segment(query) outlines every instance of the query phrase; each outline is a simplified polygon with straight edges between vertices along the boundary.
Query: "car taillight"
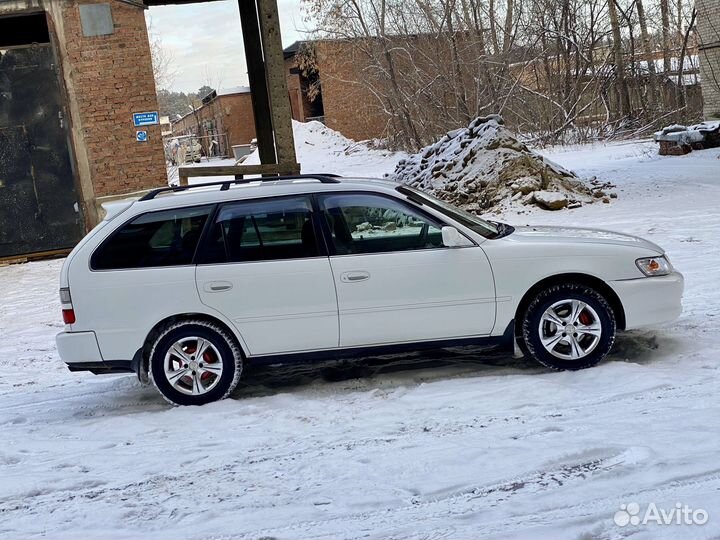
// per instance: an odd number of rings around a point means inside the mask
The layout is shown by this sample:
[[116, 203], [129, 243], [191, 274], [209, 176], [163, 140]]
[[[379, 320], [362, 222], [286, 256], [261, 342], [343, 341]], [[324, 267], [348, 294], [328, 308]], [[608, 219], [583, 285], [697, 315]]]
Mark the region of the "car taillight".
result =
[[69, 288], [60, 288], [60, 299], [62, 311], [63, 320], [65, 324], [74, 324], [76, 320]]

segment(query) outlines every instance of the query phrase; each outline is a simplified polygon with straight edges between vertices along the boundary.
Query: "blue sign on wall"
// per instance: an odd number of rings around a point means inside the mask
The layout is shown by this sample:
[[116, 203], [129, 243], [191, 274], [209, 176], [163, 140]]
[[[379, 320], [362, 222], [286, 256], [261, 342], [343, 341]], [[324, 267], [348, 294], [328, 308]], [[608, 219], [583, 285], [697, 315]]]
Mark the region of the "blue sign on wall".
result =
[[148, 134], [147, 131], [137, 131], [136, 134], [136, 138], [137, 142], [147, 142], [148, 138]]
[[156, 125], [159, 124], [159, 112], [144, 112], [142, 113], [133, 113], [133, 118], [134, 126], [136, 127], [152, 125]]

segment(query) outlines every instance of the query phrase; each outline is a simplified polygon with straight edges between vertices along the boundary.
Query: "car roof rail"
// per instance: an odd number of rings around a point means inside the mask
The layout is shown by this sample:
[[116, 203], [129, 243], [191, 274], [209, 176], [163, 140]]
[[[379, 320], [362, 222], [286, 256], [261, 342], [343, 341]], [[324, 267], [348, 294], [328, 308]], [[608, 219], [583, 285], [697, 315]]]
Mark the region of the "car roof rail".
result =
[[180, 192], [198, 188], [204, 188], [210, 186], [221, 186], [219, 191], [226, 191], [233, 185], [238, 185], [259, 182], [267, 182], [283, 180], [298, 180], [307, 179], [316, 180], [321, 183], [332, 184], [340, 183], [340, 175], [329, 173], [322, 173], [320, 174], [305, 174], [278, 176], [267, 176], [256, 178], [247, 178], [204, 183], [185, 186], [172, 186], [154, 189], [149, 192], [139, 199], [139, 201], [145, 201], [154, 199], [157, 195], [167, 192]]

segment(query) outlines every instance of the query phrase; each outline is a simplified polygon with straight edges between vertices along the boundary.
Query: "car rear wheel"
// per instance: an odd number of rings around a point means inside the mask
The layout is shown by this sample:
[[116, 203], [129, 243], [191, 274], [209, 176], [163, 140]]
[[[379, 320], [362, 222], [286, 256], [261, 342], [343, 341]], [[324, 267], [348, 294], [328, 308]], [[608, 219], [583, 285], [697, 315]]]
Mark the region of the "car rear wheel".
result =
[[165, 399], [175, 405], [201, 405], [225, 398], [235, 389], [242, 372], [242, 354], [233, 337], [224, 329], [218, 325], [203, 320], [189, 320], [170, 324], [160, 331], [154, 342], [150, 355], [150, 379]]
[[537, 361], [550, 368], [562, 370], [575, 370], [594, 366], [608, 354], [614, 342], [616, 331], [616, 323], [613, 310], [605, 298], [593, 288], [579, 284], [563, 284], [550, 287], [539, 292], [527, 308], [523, 319], [522, 330], [523, 340], [529, 352]]

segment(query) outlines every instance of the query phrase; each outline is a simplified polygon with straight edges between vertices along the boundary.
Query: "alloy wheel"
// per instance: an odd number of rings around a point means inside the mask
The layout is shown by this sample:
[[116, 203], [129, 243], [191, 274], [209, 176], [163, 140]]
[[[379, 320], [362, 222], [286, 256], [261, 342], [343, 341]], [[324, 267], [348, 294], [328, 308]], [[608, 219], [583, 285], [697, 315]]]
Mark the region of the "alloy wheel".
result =
[[209, 341], [203, 338], [195, 336], [189, 336], [180, 339], [172, 344], [164, 358], [164, 372], [168, 382], [178, 391], [184, 394], [193, 396], [202, 395], [210, 391], [219, 383], [223, 370], [223, 364], [221, 356], [217, 348]]
[[540, 341], [546, 350], [555, 357], [565, 360], [579, 360], [590, 354], [597, 346], [602, 335], [602, 324], [597, 313], [589, 304], [577, 299], [565, 299], [554, 303], [546, 309], [540, 319], [539, 328]]

